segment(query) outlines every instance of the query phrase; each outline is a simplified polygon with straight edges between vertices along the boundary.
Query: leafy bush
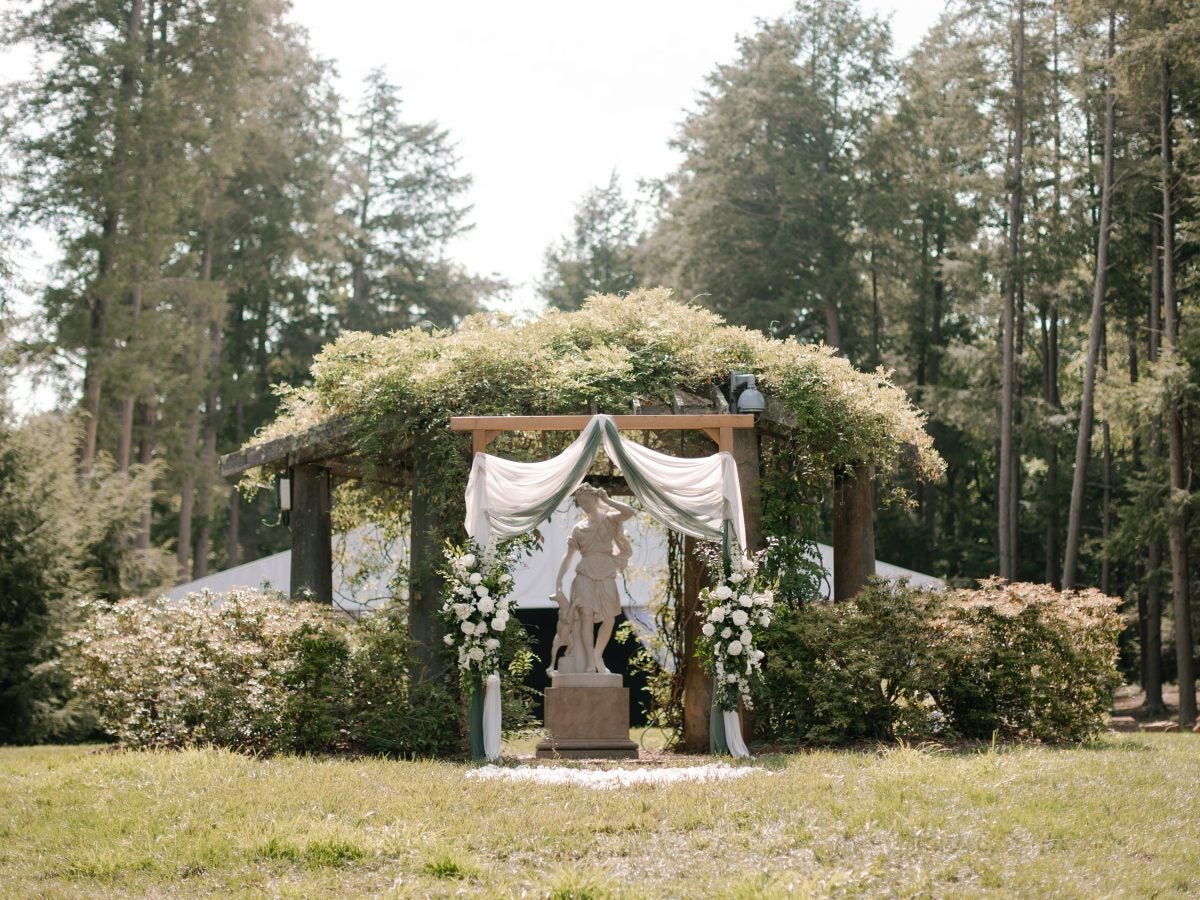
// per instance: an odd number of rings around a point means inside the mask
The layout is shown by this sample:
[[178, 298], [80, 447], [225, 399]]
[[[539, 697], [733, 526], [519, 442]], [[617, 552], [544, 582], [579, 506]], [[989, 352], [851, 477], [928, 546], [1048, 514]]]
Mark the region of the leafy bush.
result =
[[210, 593], [190, 595], [183, 601], [124, 600], [114, 605], [91, 603], [85, 626], [71, 636], [68, 662], [78, 694], [95, 708], [102, 728], [127, 747], [178, 747], [205, 744], [252, 752], [327, 752], [351, 750], [394, 755], [425, 755], [453, 752], [461, 746], [460, 705], [442, 686], [409, 683], [410, 642], [402, 618], [384, 613], [352, 624], [332, 610], [307, 603], [288, 603], [282, 596], [249, 591], [233, 593], [219, 604]]
[[822, 743], [901, 737], [949, 736], [1070, 741], [1086, 739], [1101, 729], [1119, 676], [1116, 667], [1119, 601], [1092, 591], [1061, 594], [1044, 585], [986, 583], [979, 589], [937, 594], [876, 580], [852, 601], [838, 604], [814, 603], [782, 614], [768, 639], [764, 677], [757, 699], [759, 733], [770, 740], [801, 740]]

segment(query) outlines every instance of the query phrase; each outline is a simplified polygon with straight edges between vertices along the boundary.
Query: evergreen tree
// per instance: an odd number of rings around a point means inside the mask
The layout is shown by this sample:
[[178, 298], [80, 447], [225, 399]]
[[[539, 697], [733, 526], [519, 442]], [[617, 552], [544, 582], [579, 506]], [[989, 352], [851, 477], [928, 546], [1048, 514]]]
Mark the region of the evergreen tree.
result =
[[635, 259], [638, 237], [636, 208], [625, 199], [615, 170], [606, 186], [590, 189], [576, 206], [572, 231], [546, 250], [543, 276], [538, 288], [548, 305], [566, 311], [578, 309], [587, 298], [595, 294], [621, 294], [637, 287], [639, 282]]

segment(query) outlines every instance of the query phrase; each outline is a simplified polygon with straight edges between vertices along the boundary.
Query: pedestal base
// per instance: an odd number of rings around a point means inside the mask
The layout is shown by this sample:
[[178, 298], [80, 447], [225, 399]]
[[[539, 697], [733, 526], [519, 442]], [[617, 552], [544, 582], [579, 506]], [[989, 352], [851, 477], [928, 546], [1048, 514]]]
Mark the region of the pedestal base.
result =
[[638, 746], [629, 739], [629, 689], [617, 686], [553, 686], [546, 689], [544, 703], [547, 738], [537, 744], [537, 758], [590, 758], [617, 759], [638, 758]]

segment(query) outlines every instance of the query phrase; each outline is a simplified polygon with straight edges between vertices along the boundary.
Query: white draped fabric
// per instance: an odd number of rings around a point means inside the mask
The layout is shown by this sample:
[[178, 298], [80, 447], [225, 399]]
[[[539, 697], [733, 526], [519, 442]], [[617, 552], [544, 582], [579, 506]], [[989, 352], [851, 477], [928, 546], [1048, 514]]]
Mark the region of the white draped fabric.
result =
[[[572, 444], [555, 458], [535, 463], [516, 462], [483, 453], [475, 454], [466, 492], [466, 532], [480, 546], [529, 532], [548, 517], [583, 481], [600, 445], [619, 469], [646, 512], [667, 527], [699, 539], [722, 542], [731, 532], [743, 552], [747, 546], [737, 467], [728, 451], [701, 458], [680, 458], [663, 454], [632, 442], [623, 441], [611, 417], [596, 414]], [[490, 761], [499, 757], [500, 729], [499, 677], [490, 675], [485, 689], [483, 725], [485, 753]], [[727, 742], [734, 756], [749, 756], [741, 739], [740, 726], [729, 726], [728, 716], [737, 722], [737, 712], [726, 713]]]
[[498, 674], [493, 673], [488, 675], [485, 682], [482, 715], [484, 746], [484, 751], [486, 758], [493, 761], [499, 758], [501, 747], [501, 702], [500, 679]]
[[743, 739], [739, 714], [737, 710], [722, 710], [726, 745], [731, 755], [736, 758], [749, 758], [750, 754]]

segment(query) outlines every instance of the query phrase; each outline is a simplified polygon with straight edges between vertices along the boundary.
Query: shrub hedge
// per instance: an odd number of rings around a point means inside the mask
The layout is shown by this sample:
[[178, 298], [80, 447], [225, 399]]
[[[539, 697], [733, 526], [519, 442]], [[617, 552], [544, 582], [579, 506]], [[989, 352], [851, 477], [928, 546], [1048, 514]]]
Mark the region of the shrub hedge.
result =
[[979, 589], [934, 593], [876, 580], [854, 600], [842, 603], [810, 603], [780, 615], [770, 637], [764, 674], [755, 699], [758, 734], [767, 740], [836, 743], [866, 739], [952, 737], [1060, 742], [1086, 740], [1103, 728], [1113, 689], [1121, 682], [1117, 667], [1117, 637], [1123, 624], [1117, 611], [1120, 601], [1093, 590], [1060, 593], [1045, 585], [985, 583]]
[[462, 749], [462, 703], [443, 686], [410, 680], [410, 640], [402, 617], [384, 612], [352, 623], [334, 611], [307, 603], [288, 603], [281, 595], [249, 591], [232, 593], [221, 603], [208, 593], [190, 595], [183, 601], [129, 599], [112, 605], [96, 601], [89, 606], [85, 625], [71, 636], [66, 661], [79, 696], [96, 710], [101, 728], [125, 746], [138, 748], [213, 745], [249, 752], [359, 752], [400, 756], [452, 754]]

